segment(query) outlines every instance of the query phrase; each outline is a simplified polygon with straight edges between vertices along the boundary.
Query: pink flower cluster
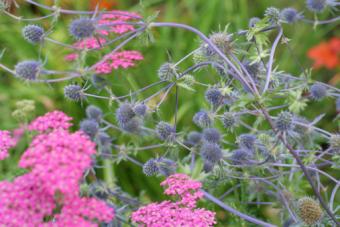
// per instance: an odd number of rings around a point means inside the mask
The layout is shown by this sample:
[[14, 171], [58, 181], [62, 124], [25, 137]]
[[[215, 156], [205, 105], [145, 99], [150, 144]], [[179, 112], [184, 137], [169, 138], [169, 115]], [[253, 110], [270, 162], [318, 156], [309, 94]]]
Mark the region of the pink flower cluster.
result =
[[12, 138], [9, 131], [1, 131], [0, 129], [0, 160], [6, 159], [9, 155], [8, 151], [11, 147], [15, 146], [15, 139]]
[[70, 128], [73, 124], [69, 122], [73, 119], [64, 113], [60, 111], [54, 111], [46, 114], [37, 118], [33, 121], [32, 121], [28, 127], [29, 131], [37, 131], [41, 133], [56, 129], [62, 129], [66, 130]]
[[[97, 33], [104, 37], [109, 35], [110, 33], [121, 34], [126, 32], [135, 30], [134, 26], [129, 24], [123, 24], [131, 21], [142, 18], [138, 14], [121, 11], [111, 11], [100, 15], [97, 21], [97, 25], [100, 29], [97, 29]], [[112, 52], [104, 56], [104, 61], [102, 60], [95, 64], [95, 72], [99, 74], [109, 74], [115, 69], [120, 67], [125, 68], [131, 67], [135, 65], [134, 61], [143, 60], [143, 56], [137, 51], [124, 51], [120, 52]], [[79, 50], [84, 49], [100, 49], [103, 44], [107, 43], [107, 40], [104, 38], [99, 38], [91, 37], [79, 41], [72, 45]], [[65, 60], [70, 61], [76, 60], [80, 56], [76, 53], [71, 53], [65, 56]]]
[[101, 15], [97, 23], [99, 26], [103, 26], [103, 29], [98, 31], [98, 33], [103, 35], [107, 35], [111, 32], [118, 34], [122, 34], [129, 31], [133, 31], [135, 29], [132, 25], [128, 24], [124, 24], [124, 22], [128, 22], [135, 19], [140, 19], [142, 18], [138, 15], [139, 14], [122, 11], [113, 10]]
[[[63, 113], [58, 111], [49, 113], [42, 117], [38, 118], [29, 125], [34, 129], [42, 133], [34, 137], [30, 145], [21, 158], [18, 165], [23, 168], [27, 168], [30, 172], [18, 177], [12, 182], [4, 181], [0, 183], [0, 226], [79, 226], [83, 227], [92, 226], [98, 226], [98, 221], [105, 222], [110, 222], [114, 217], [114, 210], [104, 202], [93, 198], [80, 197], [80, 193], [79, 184], [82, 180], [84, 171], [91, 167], [91, 156], [95, 154], [95, 144], [85, 135], [81, 132], [72, 133], [67, 130], [70, 126], [70, 118]], [[42, 126], [46, 120], [46, 128]]]
[[216, 223], [215, 218], [215, 213], [204, 209], [196, 208], [196, 201], [204, 196], [200, 191], [201, 183], [190, 179], [186, 174], [175, 174], [170, 176], [160, 184], [167, 187], [164, 194], [171, 195], [175, 195], [179, 196], [180, 200], [176, 202], [166, 201], [159, 203], [152, 203], [139, 209], [132, 213], [132, 220], [140, 226], [154, 227], [177, 226], [200, 227], [212, 226]]
[[106, 74], [111, 73], [113, 69], [118, 69], [119, 67], [126, 68], [131, 67], [135, 65], [134, 61], [139, 60], [143, 60], [143, 56], [137, 51], [123, 51], [121, 52], [110, 53], [103, 57], [103, 61], [102, 61], [96, 64], [95, 71], [100, 74]]

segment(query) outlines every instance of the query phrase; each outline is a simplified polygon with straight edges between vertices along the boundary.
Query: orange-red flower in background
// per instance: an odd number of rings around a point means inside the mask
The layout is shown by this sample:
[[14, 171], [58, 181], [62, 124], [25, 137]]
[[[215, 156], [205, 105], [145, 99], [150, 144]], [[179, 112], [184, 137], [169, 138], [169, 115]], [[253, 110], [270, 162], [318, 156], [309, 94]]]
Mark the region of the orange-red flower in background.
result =
[[327, 42], [323, 42], [311, 48], [308, 52], [308, 57], [315, 61], [313, 67], [316, 68], [325, 67], [329, 69], [333, 69], [340, 66], [340, 39], [339, 37], [335, 37], [333, 38]]
[[110, 10], [114, 8], [118, 5], [118, 2], [115, 0], [90, 0], [90, 9], [93, 10], [96, 8], [97, 4], [99, 5], [99, 9], [105, 9]]

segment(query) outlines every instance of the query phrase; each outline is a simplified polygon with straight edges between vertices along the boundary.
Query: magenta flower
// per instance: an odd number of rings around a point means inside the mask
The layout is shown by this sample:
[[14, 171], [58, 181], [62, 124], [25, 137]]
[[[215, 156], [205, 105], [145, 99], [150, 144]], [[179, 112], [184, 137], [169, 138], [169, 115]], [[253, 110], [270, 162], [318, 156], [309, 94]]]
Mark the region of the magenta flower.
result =
[[134, 61], [141, 60], [143, 60], [143, 56], [137, 51], [123, 51], [121, 52], [110, 53], [106, 55], [105, 55], [101, 61], [96, 64], [95, 65], [95, 69], [96, 73], [101, 74], [107, 74], [111, 73], [114, 69], [118, 69], [120, 67], [124, 68], [128, 68], [136, 65]]
[[[22, 156], [19, 162], [20, 167], [28, 169], [29, 172], [16, 178], [13, 182], [4, 181], [0, 183], [0, 226], [82, 226], [86, 227], [98, 226], [98, 222], [110, 222], [114, 217], [114, 210], [103, 201], [98, 200], [94, 198], [80, 197], [80, 190], [79, 185], [83, 179], [84, 172], [91, 167], [92, 161], [92, 157], [96, 152], [95, 145], [86, 135], [79, 131], [74, 133], [69, 132], [68, 129], [71, 125], [71, 118], [59, 111], [54, 111], [36, 119], [29, 125], [29, 129], [37, 131], [41, 133], [34, 137], [29, 147]], [[9, 136], [8, 131], [3, 134]]]
[[72, 119], [60, 111], [55, 111], [47, 113], [43, 116], [41, 116], [36, 119], [29, 124], [28, 129], [31, 131], [37, 131], [41, 133], [50, 131], [56, 129], [62, 129], [66, 130], [70, 128], [72, 125], [70, 122]]
[[200, 182], [192, 180], [185, 174], [175, 174], [170, 176], [160, 184], [167, 187], [164, 194], [171, 195], [176, 195], [180, 198], [178, 202], [165, 201], [158, 203], [152, 203], [139, 209], [135, 212], [132, 213], [132, 220], [140, 226], [154, 227], [175, 226], [188, 226], [203, 227], [212, 226], [216, 223], [215, 218], [215, 213], [204, 209], [196, 208], [196, 201], [204, 196], [199, 190], [202, 186]]
[[0, 129], [0, 160], [6, 159], [9, 155], [8, 150], [13, 147], [15, 146], [15, 141], [11, 136], [9, 131], [1, 131]]
[[[124, 22], [127, 22], [132, 21], [136, 19], [140, 19], [142, 18], [138, 15], [139, 14], [122, 11], [111, 11], [101, 15], [97, 23], [98, 23], [99, 26], [103, 26], [103, 29], [98, 31], [99, 34], [105, 35], [109, 35], [109, 33], [123, 34], [124, 33], [129, 31], [133, 31], [135, 29], [132, 25], [128, 24], [124, 24]], [[121, 15], [118, 14], [121, 13]], [[118, 24], [121, 23], [123, 24]]]

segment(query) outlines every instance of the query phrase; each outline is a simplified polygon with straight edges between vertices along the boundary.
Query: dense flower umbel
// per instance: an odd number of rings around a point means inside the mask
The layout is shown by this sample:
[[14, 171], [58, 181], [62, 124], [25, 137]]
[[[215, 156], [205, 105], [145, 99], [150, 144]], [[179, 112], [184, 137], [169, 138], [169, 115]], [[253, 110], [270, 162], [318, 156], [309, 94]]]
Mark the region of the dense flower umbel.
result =
[[29, 124], [28, 129], [31, 131], [37, 131], [41, 133], [50, 131], [56, 129], [62, 129], [66, 130], [70, 128], [73, 124], [69, 122], [73, 119], [64, 113], [60, 111], [54, 111], [46, 114], [37, 118]]
[[9, 131], [1, 131], [0, 129], [0, 160], [2, 160], [8, 157], [9, 155], [8, 150], [15, 145], [15, 141], [11, 136]]
[[[92, 198], [80, 197], [79, 183], [83, 177], [84, 171], [91, 167], [92, 157], [96, 152], [94, 143], [90, 141], [88, 137], [81, 132], [70, 133], [66, 130], [71, 126], [69, 122], [70, 118], [60, 112], [52, 112], [33, 121], [30, 125], [33, 129], [43, 133], [34, 137], [32, 142], [19, 161], [19, 167], [26, 168], [31, 172], [16, 178], [12, 183], [5, 181], [0, 183], [0, 226], [25, 226], [28, 222], [32, 226], [97, 226], [98, 221], [110, 222], [114, 216], [114, 210], [101, 201]], [[46, 121], [47, 127], [39, 127]], [[56, 123], [56, 127], [51, 125], [52, 121]], [[60, 207], [60, 211], [54, 209]], [[53, 219], [53, 222], [45, 221]]]
[[135, 66], [135, 61], [143, 60], [143, 56], [137, 51], [123, 51], [121, 52], [109, 53], [103, 57], [104, 61], [102, 61], [99, 63], [97, 63], [95, 69], [96, 73], [101, 74], [108, 74], [112, 72], [112, 71], [121, 67], [122, 68], [127, 68]]
[[196, 208], [196, 201], [202, 198], [203, 194], [199, 191], [202, 186], [200, 182], [190, 179], [186, 174], [175, 174], [170, 176], [160, 184], [167, 187], [164, 193], [167, 195], [173, 195], [177, 196], [181, 199], [177, 202], [165, 201], [158, 203], [152, 203], [132, 213], [132, 220], [142, 226], [154, 227], [173, 226], [195, 226], [200, 227], [213, 226], [215, 223], [215, 213], [204, 209]]

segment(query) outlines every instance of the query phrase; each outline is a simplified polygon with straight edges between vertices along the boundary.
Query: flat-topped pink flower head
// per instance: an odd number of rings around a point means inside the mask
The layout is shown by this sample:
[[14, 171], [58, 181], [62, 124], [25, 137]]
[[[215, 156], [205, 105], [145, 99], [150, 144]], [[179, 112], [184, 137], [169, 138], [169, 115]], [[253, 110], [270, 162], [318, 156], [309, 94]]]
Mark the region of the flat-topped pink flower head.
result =
[[122, 68], [127, 68], [135, 66], [135, 61], [143, 60], [143, 56], [137, 51], [124, 51], [120, 52], [110, 53], [104, 56], [102, 60], [95, 65], [95, 69], [96, 73], [101, 74], [108, 74], [112, 72], [112, 71], [121, 67]]
[[46, 132], [57, 129], [62, 129], [67, 130], [73, 125], [69, 122], [73, 119], [64, 113], [60, 111], [54, 111], [46, 114], [37, 118], [29, 124], [28, 129], [31, 131], [37, 131], [41, 133]]
[[35, 175], [36, 178], [45, 183], [42, 185], [49, 193], [54, 194], [57, 190], [66, 194], [74, 194], [79, 192], [79, 183], [85, 170], [91, 167], [92, 157], [96, 152], [94, 143], [86, 135], [81, 132], [71, 133], [62, 129], [55, 130], [48, 134], [41, 134], [35, 137], [28, 148], [22, 156], [19, 163], [19, 167], [31, 169], [31, 174]]
[[202, 198], [203, 194], [199, 191], [202, 186], [200, 182], [190, 179], [186, 174], [175, 174], [168, 177], [168, 178], [160, 184], [167, 187], [164, 194], [171, 195], [176, 195], [180, 197], [179, 201], [175, 202], [168, 201], [164, 201], [160, 203], [152, 203], [139, 209], [132, 213], [132, 220], [140, 226], [156, 227], [173, 226], [184, 226], [207, 227], [212, 226], [216, 223], [215, 218], [215, 213], [204, 209], [196, 208], [196, 201]]

